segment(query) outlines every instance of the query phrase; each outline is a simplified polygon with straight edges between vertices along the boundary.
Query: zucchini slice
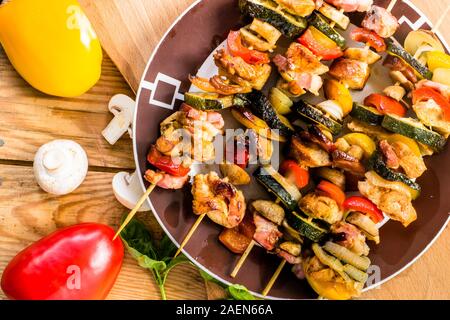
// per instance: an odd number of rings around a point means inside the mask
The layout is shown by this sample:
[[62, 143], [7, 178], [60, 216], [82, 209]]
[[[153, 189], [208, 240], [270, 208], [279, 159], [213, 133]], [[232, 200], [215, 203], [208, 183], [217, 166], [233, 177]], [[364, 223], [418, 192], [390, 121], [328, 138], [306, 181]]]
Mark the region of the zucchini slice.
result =
[[323, 239], [328, 232], [322, 228], [312, 221], [311, 221], [299, 214], [295, 212], [291, 212], [286, 215], [286, 221], [288, 222], [289, 226], [296, 230], [298, 233], [314, 242], [318, 242]]
[[385, 115], [381, 125], [386, 129], [393, 132], [406, 136], [424, 144], [429, 146], [436, 151], [440, 151], [444, 148], [446, 143], [446, 139], [441, 135], [433, 131], [426, 128], [423, 124], [416, 120], [412, 118], [401, 118], [397, 116], [393, 115]]
[[345, 38], [341, 35], [329, 25], [324, 16], [318, 12], [313, 12], [311, 16], [308, 18], [308, 22], [336, 43], [339, 47], [344, 48], [345, 48], [346, 44], [346, 42]]
[[275, 130], [279, 130], [280, 135], [284, 136], [289, 137], [294, 133], [294, 129], [287, 119], [287, 118], [279, 114], [275, 109], [268, 99], [262, 92], [258, 91], [254, 91], [251, 93], [243, 95], [239, 95], [238, 98], [244, 101], [251, 110], [259, 117], [266, 121], [270, 128]]
[[239, 7], [242, 13], [249, 16], [268, 23], [275, 27], [284, 34], [287, 38], [297, 38], [307, 26], [307, 19], [293, 15], [283, 10], [272, 0], [239, 0]]
[[298, 201], [301, 197], [301, 194], [297, 187], [289, 182], [282, 176], [272, 167], [269, 165], [258, 168], [253, 174], [253, 175], [257, 180], [259, 182], [268, 189], [268, 191], [272, 193], [283, 203], [285, 207], [291, 210], [296, 210]]
[[369, 161], [369, 165], [370, 169], [376, 172], [380, 176], [388, 181], [399, 182], [403, 183], [415, 191], [414, 194], [417, 199], [421, 191], [421, 188], [419, 184], [408, 178], [405, 174], [391, 170], [385, 163], [383, 160], [382, 154], [378, 151], [374, 152], [374, 153]]
[[233, 104], [233, 96], [221, 96], [217, 94], [213, 93], [205, 93], [199, 92], [197, 93], [189, 92], [184, 94], [185, 103], [191, 106], [196, 109], [204, 111], [215, 110], [219, 110], [231, 107]]
[[375, 108], [369, 107], [363, 105], [358, 103], [354, 103], [353, 108], [350, 114], [352, 117], [360, 121], [373, 125], [381, 125], [382, 121], [383, 121], [384, 115], [379, 112]]
[[328, 241], [323, 247], [323, 249], [331, 254], [335, 257], [344, 262], [350, 264], [359, 269], [365, 271], [369, 268], [371, 262], [369, 258], [364, 256], [360, 256], [346, 248], [330, 241]]
[[294, 105], [294, 107], [296, 112], [305, 120], [309, 123], [316, 124], [325, 129], [330, 131], [333, 135], [337, 135], [341, 132], [342, 128], [342, 124], [341, 124], [327, 116], [320, 110], [316, 108], [310, 104], [302, 100], [301, 100]]
[[400, 58], [413, 68], [415, 72], [419, 77], [423, 79], [423, 78], [431, 80], [433, 76], [433, 74], [427, 67], [423, 65], [391, 38], [387, 38], [389, 39], [385, 39], [387, 46], [387, 53], [391, 55], [396, 56]]

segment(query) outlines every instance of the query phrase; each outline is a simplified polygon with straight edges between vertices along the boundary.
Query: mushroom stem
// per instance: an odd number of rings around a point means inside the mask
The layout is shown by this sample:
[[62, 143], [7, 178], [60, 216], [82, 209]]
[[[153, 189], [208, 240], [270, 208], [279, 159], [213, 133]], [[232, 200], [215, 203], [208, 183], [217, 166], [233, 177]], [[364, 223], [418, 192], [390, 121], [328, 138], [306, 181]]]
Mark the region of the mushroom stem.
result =
[[118, 236], [132, 219], [138, 211], [145, 201], [150, 194], [156, 186], [156, 184], [151, 184], [143, 195], [136, 204], [136, 205], [128, 215], [127, 217], [118, 230], [113, 238], [114, 241]]

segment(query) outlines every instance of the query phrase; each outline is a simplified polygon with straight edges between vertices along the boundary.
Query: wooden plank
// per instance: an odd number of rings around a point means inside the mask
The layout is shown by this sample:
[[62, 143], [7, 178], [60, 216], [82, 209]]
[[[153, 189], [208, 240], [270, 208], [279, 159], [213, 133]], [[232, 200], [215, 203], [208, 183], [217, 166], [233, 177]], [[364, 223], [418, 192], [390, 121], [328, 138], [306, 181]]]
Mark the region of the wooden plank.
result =
[[120, 73], [106, 54], [104, 58], [101, 80], [89, 92], [77, 98], [67, 99], [48, 96], [37, 91], [30, 86], [18, 75], [9, 62], [3, 50], [0, 48], [0, 102], [2, 126], [0, 130], [0, 139], [4, 142], [0, 150], [0, 159], [8, 160], [32, 161], [39, 146], [53, 139], [72, 139], [81, 144], [88, 154], [90, 165], [114, 168], [134, 168], [131, 139], [126, 135], [112, 147], [102, 136], [101, 132], [113, 117], [107, 107], [110, 97], [119, 92], [133, 97], [133, 93], [124, 81]]
[[[13, 256], [26, 246], [57, 229], [66, 226], [84, 222], [98, 222], [107, 224], [117, 227], [121, 217], [127, 210], [116, 201], [112, 192], [110, 185], [113, 174], [109, 173], [90, 172], [85, 181], [76, 191], [68, 195], [59, 197], [47, 194], [41, 190], [34, 181], [32, 168], [20, 166], [0, 165], [0, 178], [2, 191], [0, 195], [0, 274]], [[159, 291], [154, 282], [150, 273], [138, 266], [134, 259], [127, 254], [123, 267], [117, 282], [110, 295], [110, 299], [159, 299]], [[185, 265], [175, 269], [168, 279], [167, 288], [168, 297], [172, 299], [200, 299], [205, 298], [204, 285], [196, 269], [189, 265]], [[151, 229], [160, 230], [157, 223], [151, 213], [139, 214]], [[0, 299], [6, 298], [0, 289]], [[162, 236], [160, 231], [155, 236]]]
[[143, 72], [153, 49], [173, 22], [194, 0], [181, 0], [171, 1], [149, 0], [78, 0], [88, 16], [103, 46], [136, 93]]

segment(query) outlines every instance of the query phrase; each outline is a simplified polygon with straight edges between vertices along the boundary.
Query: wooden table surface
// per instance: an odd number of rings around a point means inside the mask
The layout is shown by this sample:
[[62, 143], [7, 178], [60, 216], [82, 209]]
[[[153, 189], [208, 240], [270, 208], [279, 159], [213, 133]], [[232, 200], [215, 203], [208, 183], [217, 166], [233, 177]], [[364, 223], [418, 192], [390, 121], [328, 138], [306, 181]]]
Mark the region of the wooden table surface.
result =
[[[58, 228], [80, 222], [95, 221], [117, 226], [119, 218], [128, 211], [115, 200], [111, 187], [111, 179], [116, 171], [133, 171], [134, 165], [131, 142], [125, 135], [115, 146], [109, 146], [100, 133], [113, 117], [107, 110], [107, 102], [112, 95], [122, 93], [133, 96], [152, 50], [166, 30], [181, 12], [191, 4], [194, 0], [175, 0], [171, 1], [149, 0], [80, 0], [96, 31], [106, 52], [103, 64], [102, 77], [95, 87], [83, 96], [71, 100], [46, 96], [31, 88], [13, 69], [0, 47], [0, 120], [2, 124], [0, 131], [0, 275], [8, 262], [21, 249]], [[450, 233], [449, 226], [431, 248], [410, 268], [378, 289], [364, 294], [362, 299], [450, 299]], [[62, 197], [52, 196], [40, 190], [33, 177], [32, 161], [37, 148], [50, 140], [59, 138], [72, 139], [81, 144], [88, 154], [90, 167], [87, 179], [75, 192]], [[127, 253], [122, 270], [109, 298], [114, 299], [159, 299], [159, 292], [150, 274], [139, 267]], [[204, 284], [195, 268], [185, 265], [176, 268], [168, 277], [167, 290], [169, 299], [206, 299], [207, 295]], [[432, 21], [436, 21], [450, 2], [449, 0], [412, 0]], [[139, 214], [146, 220], [156, 236], [161, 236], [161, 230], [150, 213]], [[450, 43], [447, 21], [442, 24], [441, 31]], [[0, 289], [0, 299], [6, 298]]]

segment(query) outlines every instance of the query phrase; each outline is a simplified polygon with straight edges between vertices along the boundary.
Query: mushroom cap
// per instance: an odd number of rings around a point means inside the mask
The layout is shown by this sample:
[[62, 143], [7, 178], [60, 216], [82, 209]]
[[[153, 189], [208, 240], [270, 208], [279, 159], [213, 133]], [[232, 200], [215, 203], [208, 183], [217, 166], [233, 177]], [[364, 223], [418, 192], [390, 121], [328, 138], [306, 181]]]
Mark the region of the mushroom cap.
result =
[[86, 154], [82, 147], [76, 142], [69, 140], [54, 140], [40, 147], [35, 156], [33, 166], [36, 179], [40, 187], [45, 191], [52, 194], [59, 195], [67, 194], [75, 190], [85, 179], [88, 169], [88, 159]]

